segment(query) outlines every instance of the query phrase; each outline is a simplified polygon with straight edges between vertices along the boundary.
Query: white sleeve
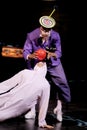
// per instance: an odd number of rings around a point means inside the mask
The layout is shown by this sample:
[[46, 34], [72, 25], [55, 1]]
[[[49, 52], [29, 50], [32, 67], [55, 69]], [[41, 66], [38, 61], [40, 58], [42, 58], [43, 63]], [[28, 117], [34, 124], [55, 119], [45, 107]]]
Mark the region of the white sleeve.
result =
[[48, 82], [46, 82], [46, 85], [45, 83], [43, 89], [40, 99], [39, 106], [39, 110], [38, 123], [40, 127], [46, 125], [46, 120], [45, 120], [48, 108], [49, 101], [50, 93], [50, 86]]
[[22, 78], [21, 79], [23, 71], [23, 70], [19, 72], [10, 78], [0, 83], [0, 94], [5, 92], [16, 86], [17, 84], [21, 82]]

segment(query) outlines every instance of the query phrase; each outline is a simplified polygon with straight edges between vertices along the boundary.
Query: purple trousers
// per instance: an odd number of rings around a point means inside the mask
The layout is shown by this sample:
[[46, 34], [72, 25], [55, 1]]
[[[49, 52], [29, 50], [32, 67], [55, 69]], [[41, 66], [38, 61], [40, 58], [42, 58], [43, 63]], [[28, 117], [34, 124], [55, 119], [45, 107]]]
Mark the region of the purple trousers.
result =
[[[71, 98], [70, 89], [66, 78], [64, 70], [61, 63], [57, 66], [53, 67], [48, 67], [47, 71], [49, 71], [47, 73], [50, 77], [51, 81], [53, 82], [56, 87], [58, 91], [57, 90], [58, 96], [58, 98], [63, 101], [66, 102], [70, 102], [71, 100]], [[53, 87], [52, 84], [51, 87]]]

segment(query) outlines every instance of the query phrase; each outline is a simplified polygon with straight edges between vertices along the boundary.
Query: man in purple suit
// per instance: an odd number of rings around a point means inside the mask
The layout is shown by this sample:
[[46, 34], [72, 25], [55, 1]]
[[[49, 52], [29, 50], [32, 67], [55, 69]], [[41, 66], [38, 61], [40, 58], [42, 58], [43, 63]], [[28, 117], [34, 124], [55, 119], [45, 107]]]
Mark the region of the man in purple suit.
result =
[[[29, 69], [33, 69], [33, 68], [38, 61], [39, 63], [39, 61], [35, 52], [36, 51], [41, 48], [45, 49], [47, 53], [46, 59], [44, 59], [47, 64], [47, 75], [49, 74], [50, 77], [52, 81], [57, 87], [58, 96], [57, 105], [55, 109], [54, 108], [54, 112], [57, 116], [57, 120], [61, 122], [62, 120], [62, 102], [66, 102], [67, 103], [71, 101], [70, 89], [67, 81], [63, 67], [60, 59], [62, 55], [61, 44], [61, 39], [59, 33], [53, 30], [53, 26], [54, 27], [56, 23], [54, 19], [52, 17], [48, 16], [42, 16], [39, 20], [40, 25], [41, 26], [31, 32], [27, 34], [26, 40], [24, 44], [23, 53], [24, 58], [27, 64], [27, 68]], [[31, 113], [26, 114], [26, 116], [24, 117], [28, 118], [35, 117], [35, 108], [32, 108], [31, 111]], [[52, 85], [51, 87], [53, 87]]]

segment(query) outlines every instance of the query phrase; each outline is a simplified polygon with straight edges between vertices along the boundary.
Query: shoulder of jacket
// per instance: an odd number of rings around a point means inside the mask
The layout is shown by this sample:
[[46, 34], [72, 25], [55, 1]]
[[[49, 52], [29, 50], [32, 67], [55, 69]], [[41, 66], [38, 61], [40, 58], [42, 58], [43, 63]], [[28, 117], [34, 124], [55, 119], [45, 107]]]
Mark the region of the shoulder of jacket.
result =
[[54, 30], [52, 30], [51, 33], [51, 38], [59, 38], [60, 36], [59, 32], [58, 32]]
[[41, 29], [37, 28], [36, 29], [26, 35], [31, 39], [29, 40], [32, 40], [38, 38], [40, 34], [40, 30]]

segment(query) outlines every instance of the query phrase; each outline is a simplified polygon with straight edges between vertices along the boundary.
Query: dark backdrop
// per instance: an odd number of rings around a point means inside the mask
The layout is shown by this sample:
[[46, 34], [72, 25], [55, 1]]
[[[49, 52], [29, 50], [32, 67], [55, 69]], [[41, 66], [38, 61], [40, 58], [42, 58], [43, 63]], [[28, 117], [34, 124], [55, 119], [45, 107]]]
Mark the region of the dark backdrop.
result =
[[[4, 1], [0, 3], [0, 46], [7, 45], [11, 45], [19, 47], [23, 47], [26, 37], [27, 32], [29, 32], [39, 26], [39, 21], [38, 23], [39, 18], [43, 15], [50, 15], [55, 5], [57, 7], [56, 10], [53, 15], [57, 23], [54, 29], [59, 32], [61, 37], [62, 43], [62, 48], [63, 54], [61, 59], [65, 70], [66, 75], [70, 84], [71, 89], [73, 94], [73, 99], [77, 100], [76, 99], [75, 95], [80, 94], [81, 91], [84, 90], [83, 93], [85, 92], [85, 96], [86, 94], [86, 85], [84, 85], [86, 81], [86, 33], [85, 28], [86, 30], [86, 4], [82, 1], [77, 2], [77, 4], [75, 0], [56, 0], [50, 1], [44, 0], [40, 1], [36, 1], [32, 0], [34, 1], [27, 1], [16, 2], [12, 1], [8, 3], [8, 1], [4, 3]], [[0, 56], [0, 81], [1, 81], [8, 78], [25, 67], [25, 63], [24, 59], [5, 58], [5, 57]], [[77, 85], [78, 86], [80, 87], [78, 89]], [[87, 96], [83, 97], [86, 98], [86, 97]]]

